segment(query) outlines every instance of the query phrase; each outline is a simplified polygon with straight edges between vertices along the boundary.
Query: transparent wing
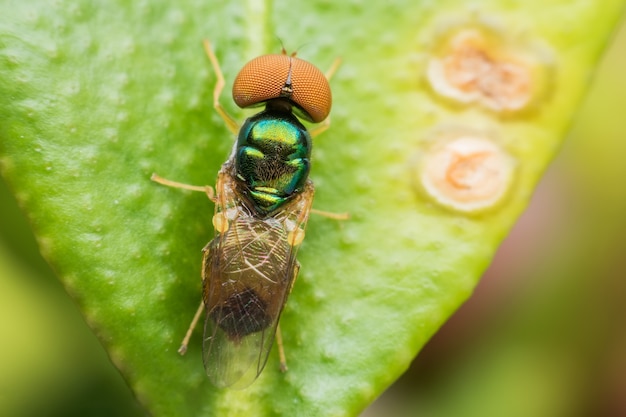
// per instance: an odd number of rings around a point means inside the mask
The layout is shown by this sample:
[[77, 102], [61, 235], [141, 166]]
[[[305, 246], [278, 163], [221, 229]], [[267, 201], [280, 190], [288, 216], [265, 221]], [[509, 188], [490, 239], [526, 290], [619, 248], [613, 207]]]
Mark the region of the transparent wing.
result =
[[253, 382], [263, 369], [271, 349], [281, 312], [295, 278], [297, 252], [308, 216], [313, 194], [312, 185], [275, 215], [261, 219], [254, 215], [245, 206], [233, 187], [232, 177], [222, 173], [218, 182], [218, 200], [215, 214], [228, 213], [224, 218], [228, 223], [205, 250], [204, 269], [204, 299], [206, 311], [203, 345], [203, 358], [206, 372], [216, 386], [242, 388]]

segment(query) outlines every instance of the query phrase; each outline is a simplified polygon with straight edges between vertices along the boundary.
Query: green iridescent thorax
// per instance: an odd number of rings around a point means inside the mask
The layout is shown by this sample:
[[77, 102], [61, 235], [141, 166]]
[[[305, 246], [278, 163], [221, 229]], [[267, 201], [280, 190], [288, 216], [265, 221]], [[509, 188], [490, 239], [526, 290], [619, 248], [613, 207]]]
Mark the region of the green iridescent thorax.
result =
[[270, 213], [279, 207], [293, 195], [301, 191], [307, 179], [310, 168], [311, 138], [306, 129], [292, 113], [272, 110], [266, 110], [246, 120], [239, 133], [235, 158], [235, 164], [237, 176], [246, 186], [245, 192], [253, 203], [258, 211], [264, 214]]

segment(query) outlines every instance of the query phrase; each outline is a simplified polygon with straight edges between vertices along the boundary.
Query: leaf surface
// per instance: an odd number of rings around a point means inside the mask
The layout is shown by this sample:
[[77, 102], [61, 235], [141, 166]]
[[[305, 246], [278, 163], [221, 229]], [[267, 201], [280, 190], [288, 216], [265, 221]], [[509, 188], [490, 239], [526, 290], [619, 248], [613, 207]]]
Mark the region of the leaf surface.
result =
[[[41, 249], [137, 395], [152, 415], [303, 415], [356, 415], [405, 370], [420, 348], [469, 295], [503, 237], [526, 206], [536, 182], [557, 149], [623, 3], [606, 0], [601, 8], [591, 1], [482, 2], [474, 7], [458, 1], [379, 4], [307, 2], [294, 7], [291, 2], [221, 2], [195, 0], [103, 3], [30, 0], [0, 4], [0, 171], [29, 217]], [[290, 371], [281, 375], [275, 351], [259, 381], [244, 391], [220, 390], [211, 387], [202, 367], [200, 328], [195, 333], [187, 356], [175, 353], [200, 300], [200, 250], [212, 236], [212, 203], [202, 194], [165, 188], [149, 181], [152, 172], [193, 185], [212, 184], [233, 140], [211, 106], [215, 76], [200, 44], [203, 38], [211, 39], [227, 81], [227, 92], [240, 66], [256, 55], [279, 51], [277, 38], [325, 71], [339, 55], [344, 62], [331, 82], [334, 102], [331, 128], [315, 140], [312, 172], [318, 209], [352, 214], [346, 222], [312, 217], [299, 257], [302, 269], [281, 320]], [[422, 173], [444, 144], [467, 136], [482, 138], [503, 156], [505, 176], [503, 194], [481, 209], [452, 207], [423, 184]], [[446, 62], [457, 34], [475, 30], [483, 40], [470, 47], [482, 69], [493, 78], [478, 80], [483, 95], [466, 101], [443, 94], [427, 73], [435, 61]], [[498, 89], [498, 78], [519, 74], [502, 63], [527, 70], [530, 100], [519, 109], [507, 109]], [[497, 178], [498, 170], [488, 171], [479, 163], [445, 177], [473, 193], [475, 175]], [[237, 110], [226, 92], [220, 102], [241, 120], [251, 113]]]

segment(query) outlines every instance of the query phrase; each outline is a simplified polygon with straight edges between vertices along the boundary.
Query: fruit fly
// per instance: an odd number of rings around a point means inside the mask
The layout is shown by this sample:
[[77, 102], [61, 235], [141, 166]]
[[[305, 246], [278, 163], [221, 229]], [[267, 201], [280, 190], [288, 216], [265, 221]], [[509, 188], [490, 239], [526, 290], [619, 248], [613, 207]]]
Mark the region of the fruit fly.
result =
[[[212, 221], [215, 231], [215, 238], [204, 247], [202, 267], [203, 299], [179, 350], [183, 355], [199, 318], [204, 312], [203, 360], [206, 372], [216, 386], [242, 388], [252, 383], [263, 370], [276, 335], [282, 371], [287, 369], [278, 325], [280, 316], [300, 268], [296, 255], [304, 237], [314, 195], [314, 185], [309, 178], [312, 137], [327, 129], [332, 100], [329, 80], [339, 64], [338, 59], [326, 74], [308, 62], [286, 53], [260, 56], [247, 63], [238, 74], [233, 85], [232, 96], [238, 107], [265, 106], [264, 110], [247, 119], [241, 127], [221, 106], [219, 98], [225, 83], [219, 64], [209, 42], [205, 40], [204, 45], [217, 77], [213, 94], [214, 108], [237, 138], [230, 156], [219, 172], [215, 188], [193, 186], [170, 181], [153, 174], [152, 180], [165, 185], [204, 192], [216, 204]], [[319, 124], [309, 132], [297, 117]], [[314, 211], [336, 219], [345, 219], [347, 215]]]

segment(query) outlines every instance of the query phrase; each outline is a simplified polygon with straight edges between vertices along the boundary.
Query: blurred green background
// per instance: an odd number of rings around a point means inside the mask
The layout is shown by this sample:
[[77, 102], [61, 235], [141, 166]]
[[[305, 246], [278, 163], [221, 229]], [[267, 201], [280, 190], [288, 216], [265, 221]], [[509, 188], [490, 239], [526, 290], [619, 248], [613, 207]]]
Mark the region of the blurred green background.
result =
[[[596, 74], [592, 89], [572, 126], [569, 139], [541, 182], [529, 207], [503, 245], [473, 296], [428, 344], [406, 374], [362, 415], [367, 417], [384, 416], [626, 416], [626, 233], [626, 165], [622, 160], [626, 154], [626, 130], [623, 125], [626, 112], [626, 25], [622, 25]], [[12, 196], [2, 182], [0, 198], [0, 414], [10, 416], [138, 416], [144, 414], [58, 281], [39, 255], [33, 237]]]

